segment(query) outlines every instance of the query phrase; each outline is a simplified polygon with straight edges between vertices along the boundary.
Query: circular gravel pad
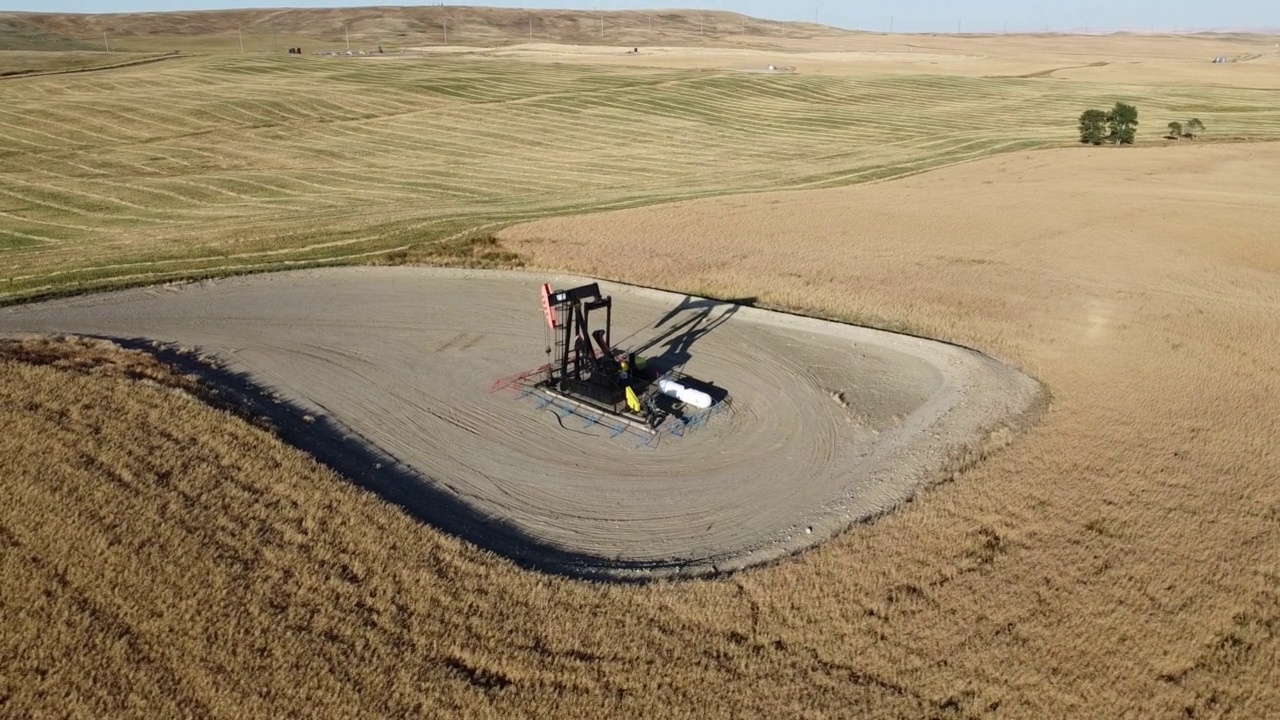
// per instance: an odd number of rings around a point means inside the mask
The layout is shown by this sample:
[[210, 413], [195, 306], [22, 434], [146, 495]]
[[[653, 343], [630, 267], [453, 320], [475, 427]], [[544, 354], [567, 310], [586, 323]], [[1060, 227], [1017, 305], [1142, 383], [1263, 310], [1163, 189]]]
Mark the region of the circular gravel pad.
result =
[[731, 393], [734, 411], [718, 414], [695, 431], [646, 446], [575, 416], [563, 418], [530, 398], [491, 392], [493, 380], [546, 363], [547, 334], [537, 290], [544, 281], [558, 288], [589, 282], [580, 278], [415, 268], [343, 268], [283, 273], [141, 289], [0, 309], [0, 333], [59, 332], [176, 342], [217, 358], [222, 378], [238, 377], [282, 401], [313, 428], [282, 428], [282, 435], [426, 521], [531, 565], [574, 575], [619, 579], [703, 575], [772, 560], [831, 537], [850, 524], [885, 512], [977, 452], [1003, 441], [1030, 421], [1041, 402], [1042, 390], [1035, 380], [980, 353], [933, 341], [605, 282], [601, 289], [614, 297], [614, 345], [682, 364], [685, 373]]

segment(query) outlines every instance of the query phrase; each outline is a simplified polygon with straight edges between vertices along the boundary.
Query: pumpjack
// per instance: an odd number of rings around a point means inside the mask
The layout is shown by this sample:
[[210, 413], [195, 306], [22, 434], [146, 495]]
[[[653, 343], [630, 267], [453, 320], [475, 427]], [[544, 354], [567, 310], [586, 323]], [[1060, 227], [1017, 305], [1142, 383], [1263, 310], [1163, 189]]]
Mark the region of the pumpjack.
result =
[[[550, 396], [561, 398], [555, 409], [563, 421], [565, 409], [585, 419], [588, 427], [606, 421], [604, 415], [612, 416], [613, 437], [630, 429], [649, 438], [644, 444], [664, 435], [682, 436], [687, 430], [701, 426], [712, 416], [733, 408], [729, 394], [718, 391], [717, 398], [693, 386], [699, 383], [673, 367], [664, 368], [659, 360], [649, 364], [635, 352], [622, 351], [612, 345], [612, 298], [602, 294], [597, 282], [565, 290], [553, 290], [548, 283], [541, 287], [542, 307], [549, 332], [546, 350], [551, 360], [539, 368], [496, 379], [490, 391], [516, 387], [520, 398], [532, 393], [542, 398], [541, 408], [554, 401]], [[663, 424], [669, 416], [676, 422]]]
[[[555, 344], [546, 349], [552, 356], [542, 386], [576, 401], [600, 410], [640, 421], [651, 428], [656, 427], [664, 416], [656, 401], [660, 379], [637, 354], [618, 351], [611, 344], [612, 298], [601, 294], [598, 282], [565, 290], [553, 290], [548, 283], [542, 286], [542, 307]], [[592, 328], [593, 317], [598, 319], [603, 314], [603, 327]]]

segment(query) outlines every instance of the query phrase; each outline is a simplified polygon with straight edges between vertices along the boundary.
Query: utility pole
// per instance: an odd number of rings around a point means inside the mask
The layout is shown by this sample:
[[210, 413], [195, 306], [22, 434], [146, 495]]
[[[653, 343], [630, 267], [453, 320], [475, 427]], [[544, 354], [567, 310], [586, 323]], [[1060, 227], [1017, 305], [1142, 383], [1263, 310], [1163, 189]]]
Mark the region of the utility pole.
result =
[[349, 26], [344, 25], [344, 29], [346, 42], [346, 48], [349, 52], [350, 49]]
[[444, 42], [446, 46], [448, 45], [447, 22], [447, 18], [442, 21], [442, 25], [444, 33]]
[[895, 17], [891, 16], [889, 22], [889, 33], [891, 34], [893, 33], [894, 23], [894, 18]]
[[600, 26], [601, 30], [600, 37], [603, 42], [605, 35], [605, 22], [603, 12], [600, 18]]
[[532, 43], [533, 37], [533, 20], [531, 15], [529, 21], [529, 42]]
[[244, 52], [244, 44], [243, 40], [242, 29], [238, 28], [237, 32], [238, 32], [239, 43], [240, 47], [240, 53], [243, 54]]
[[702, 36], [703, 34], [703, 17], [700, 13], [699, 18], [699, 35]]
[[106, 30], [103, 31], [104, 45], [105, 51], [110, 52], [110, 47], [108, 42]]

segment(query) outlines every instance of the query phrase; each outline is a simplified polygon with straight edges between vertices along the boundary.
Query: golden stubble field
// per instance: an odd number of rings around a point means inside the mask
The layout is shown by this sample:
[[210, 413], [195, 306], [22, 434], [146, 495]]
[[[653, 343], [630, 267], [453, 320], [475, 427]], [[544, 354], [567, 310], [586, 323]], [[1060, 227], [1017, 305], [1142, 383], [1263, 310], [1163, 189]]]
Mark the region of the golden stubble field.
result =
[[189, 385], [136, 358], [121, 363], [114, 351], [69, 349], [72, 356], [118, 358], [100, 370], [55, 369], [65, 350], [38, 345], [6, 353], [41, 359], [0, 365], [8, 494], [3, 513], [5, 704], [15, 713], [150, 716], [188, 712], [236, 717], [299, 714], [523, 716], [1066, 717], [1268, 717], [1279, 708], [1275, 627], [1280, 598], [1280, 460], [1274, 448], [1280, 399], [1274, 329], [1280, 323], [1279, 254], [1270, 233], [1278, 202], [1265, 186], [1280, 145], [1064, 151], [1005, 157], [891, 183], [839, 190], [739, 197], [539, 223], [506, 232], [507, 242], [538, 264], [564, 266], [565, 249], [582, 254], [575, 270], [718, 294], [745, 291], [811, 312], [892, 322], [991, 350], [1039, 375], [1054, 395], [1043, 423], [1012, 446], [893, 514], [790, 561], [716, 581], [631, 587], [593, 585], [534, 575], [424, 528], [243, 421], [162, 388]]
[[[859, 78], [837, 79], [831, 63], [731, 98], [735, 75], [706, 84], [680, 76], [621, 91], [633, 77], [599, 73], [591, 62], [524, 93], [531, 71], [486, 57], [453, 99], [406, 87], [388, 66], [281, 65], [276, 59], [193, 58], [110, 76], [110, 97], [94, 95], [95, 75], [29, 79], [5, 119], [7, 215], [24, 219], [3, 250], [11, 297], [102, 280], [134, 282], [249, 262], [346, 261], [401, 248], [426, 224], [445, 232], [584, 207], [829, 180], [841, 172], [926, 169], [995, 152], [1003, 155], [890, 182], [821, 191], [743, 195], [536, 223], [506, 230], [501, 242], [535, 265], [720, 296], [756, 295], [769, 304], [932, 335], [982, 348], [1037, 375], [1054, 395], [1043, 422], [1009, 448], [896, 512], [787, 562], [715, 581], [620, 588], [532, 575], [418, 524], [245, 421], [190, 398], [200, 389], [144, 357], [86, 344], [5, 346], [0, 368], [0, 449], [7, 502], [0, 504], [0, 715], [37, 716], [900, 717], [1268, 717], [1280, 714], [1280, 490], [1280, 355], [1274, 335], [1280, 325], [1279, 144], [1235, 144], [1008, 152], [1020, 142], [1050, 143], [1089, 98], [1136, 93], [1153, 115], [1195, 109], [1230, 136], [1270, 137], [1276, 110], [1264, 102], [1276, 59], [1265, 54], [1223, 69], [1195, 59], [1203, 53], [1255, 54], [1257, 38], [1197, 39], [934, 39], [927, 52], [965, 54], [988, 41], [987, 65], [941, 62], [862, 103], [891, 110], [891, 127], [856, 123]], [[618, 155], [512, 154], [518, 129], [550, 144], [606, 133], [596, 149], [646, 126], [654, 143]], [[439, 175], [419, 138], [431, 131], [470, 161], [474, 180]], [[987, 113], [987, 93], [1011, 92], [1030, 110], [1014, 133]], [[163, 118], [141, 119], [126, 105], [152, 85], [174, 93]], [[410, 81], [445, 86], [466, 58], [411, 72]], [[304, 218], [348, 233], [286, 235]], [[1091, 64], [1127, 49], [1131, 72]], [[891, 63], [866, 61], [866, 81], [898, 73]], [[42, 92], [81, 102], [50, 116]], [[593, 120], [566, 131], [559, 115], [584, 109]], [[434, 194], [435, 207], [400, 209], [414, 193]], [[235, 91], [231, 105], [210, 105], [209, 87]], [[825, 119], [800, 136], [792, 124], [818, 113]], [[809, 53], [856, 49], [786, 41]], [[295, 94], [331, 85], [312, 105]]]
[[[637, 35], [638, 54], [621, 52], [616, 44], [569, 45], [550, 42], [519, 43], [499, 48], [460, 46], [427, 46], [412, 49], [437, 55], [459, 54], [558, 63], [589, 63], [594, 65], [722, 70], [762, 70], [772, 64], [801, 74], [818, 74], [840, 77], [927, 74], [988, 79], [1024, 79], [1047, 78], [1093, 83], [1119, 83], [1150, 87], [1225, 86], [1275, 89], [1279, 84], [1280, 48], [1270, 36], [1209, 34], [1184, 36], [1123, 34], [1091, 36], [997, 35], [921, 35], [841, 33], [816, 37], [726, 36], [699, 43], [696, 38], [682, 38], [686, 44], [669, 45], [660, 37], [657, 44]], [[1210, 62], [1218, 56], [1234, 61], [1224, 65]]]
[[1280, 166], [1280, 144], [1093, 152], [1087, 149], [1012, 155], [884, 184], [810, 193], [752, 195], [542, 222], [514, 228], [502, 236], [536, 265], [571, 263], [572, 270], [725, 297], [751, 291], [768, 304], [910, 330], [986, 349], [1029, 370], [1048, 385], [1054, 400], [1041, 425], [1010, 449], [892, 518], [862, 529], [801, 563], [752, 576], [786, 587], [820, 568], [875, 568], [881, 579], [842, 579], [844, 601], [866, 606], [878, 582], [889, 583], [888, 597], [910, 595], [912, 621], [895, 626], [891, 645], [944, 667], [924, 673], [980, 678], [1036, 696], [1048, 708], [1070, 708], [1084, 714], [1167, 716], [1185, 699], [1192, 714], [1233, 711], [1243, 717], [1273, 716], [1280, 707], [1280, 658], [1274, 632], [1280, 609], [1280, 353], [1280, 247], [1275, 243], [1280, 201], [1271, 180]]
[[[118, 69], [0, 79], [0, 304], [71, 291], [292, 267], [385, 261], [519, 222], [551, 216], [750, 191], [833, 187], [901, 176], [1013, 151], [1072, 145], [1080, 111], [1125, 100], [1140, 107], [1139, 144], [1164, 144], [1165, 123], [1200, 118], [1213, 142], [1280, 138], [1280, 59], [1274, 39], [1260, 36], [938, 37], [837, 33], [801, 38], [754, 34], [690, 35], [690, 13], [673, 13], [672, 30], [627, 56], [632, 45], [523, 42], [517, 17], [477, 17], [476, 26], [504, 28], [499, 47], [425, 45], [429, 51], [370, 57], [293, 56], [222, 45]], [[121, 47], [149, 53], [173, 49], [157, 38], [236, 39], [236, 27], [341, 33], [344, 22], [400, 28], [395, 12], [208, 13], [47, 18], [29, 37], [74, 39], [109, 31], [148, 40]], [[21, 51], [0, 52], [0, 73], [124, 59], [137, 54]], [[545, 17], [578, 28], [587, 15]], [[320, 49], [314, 37], [289, 42]], [[771, 63], [795, 72], [762, 73]], [[1216, 54], [1241, 61], [1213, 65]], [[425, 14], [412, 28], [433, 28]]]

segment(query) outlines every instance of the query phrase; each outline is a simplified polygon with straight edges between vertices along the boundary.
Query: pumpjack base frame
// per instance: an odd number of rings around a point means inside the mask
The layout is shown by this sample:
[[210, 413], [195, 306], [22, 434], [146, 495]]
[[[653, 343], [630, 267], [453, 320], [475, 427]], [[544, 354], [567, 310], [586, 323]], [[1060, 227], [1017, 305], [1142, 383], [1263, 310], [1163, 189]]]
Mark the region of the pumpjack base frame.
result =
[[[657, 393], [658, 381], [663, 377], [675, 377], [674, 371], [660, 375], [642, 370], [634, 370], [626, 380], [608, 378], [602, 381], [592, 377], [580, 379], [558, 375], [555, 363], [545, 366], [549, 368], [538, 384], [545, 390], [565, 399], [630, 422], [638, 422], [651, 429], [656, 428], [662, 419], [654, 400]], [[626, 400], [627, 387], [634, 392], [644, 411], [639, 413], [632, 410]], [[622, 363], [627, 357], [625, 353], [616, 353], [609, 358], [616, 364]]]
[[[577, 396], [563, 393], [547, 384], [548, 364], [498, 379], [491, 386], [491, 393], [505, 392], [513, 394], [518, 399], [534, 399], [539, 409], [548, 409], [556, 413], [562, 423], [573, 415], [583, 422], [584, 430], [596, 427], [604, 429], [610, 438], [628, 437], [635, 441], [637, 448], [656, 448], [666, 436], [678, 439], [708, 424], [713, 417], [734, 411], [732, 396], [725, 395], [710, 408], [685, 416], [672, 415], [664, 418], [655, 426], [650, 426], [646, 418], [627, 411], [616, 410], [605, 404], [595, 403]], [[660, 378], [685, 379], [684, 374], [674, 371], [661, 374]], [[650, 387], [657, 388], [656, 378]]]
[[625, 423], [636, 431], [654, 435], [659, 432], [659, 427], [650, 424], [647, 418], [630, 412], [623, 412], [615, 410], [604, 404], [591, 401], [580, 396], [567, 394], [546, 385], [537, 388], [550, 396], [557, 398], [566, 403], [571, 403], [588, 413], [599, 413]]

